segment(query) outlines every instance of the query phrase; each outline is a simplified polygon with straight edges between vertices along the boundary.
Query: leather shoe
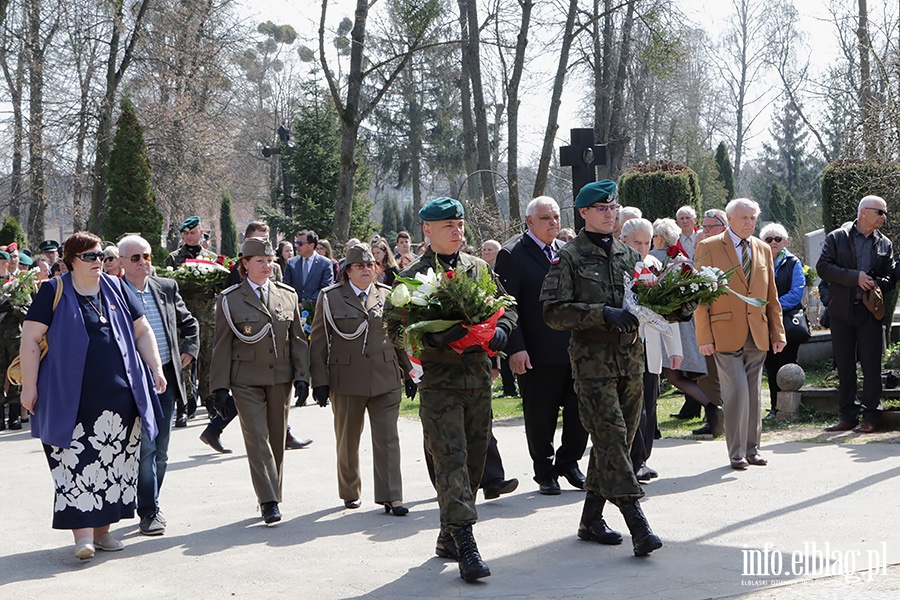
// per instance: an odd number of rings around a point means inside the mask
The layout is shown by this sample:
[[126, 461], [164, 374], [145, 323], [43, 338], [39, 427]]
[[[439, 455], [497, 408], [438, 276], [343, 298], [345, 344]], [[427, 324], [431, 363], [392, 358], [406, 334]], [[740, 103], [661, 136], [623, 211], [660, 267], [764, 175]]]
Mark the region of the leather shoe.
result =
[[185, 416], [181, 415], [176, 418], [174, 425], [175, 428], [186, 428], [187, 426], [187, 420]]
[[517, 489], [518, 485], [518, 479], [514, 478], [505, 480], [501, 479], [492, 482], [482, 487], [483, 493], [486, 500], [498, 498], [500, 495], [510, 493]]
[[9, 422], [9, 430], [20, 430], [23, 428], [21, 419], [18, 415], [14, 418], [10, 417]]
[[874, 423], [866, 421], [862, 421], [862, 422], [852, 430], [857, 433], [868, 434], [876, 432], [878, 428]]
[[206, 430], [204, 430], [199, 437], [200, 440], [217, 452], [223, 454], [228, 454], [232, 453], [232, 450], [222, 446], [219, 437]]
[[267, 525], [279, 522], [282, 519], [282, 515], [278, 506], [278, 503], [274, 501], [266, 502], [261, 505], [262, 511], [262, 518]]
[[543, 495], [559, 495], [561, 491], [560, 487], [556, 479], [549, 479], [539, 483], [539, 493]]
[[766, 466], [768, 463], [767, 459], [763, 458], [761, 455], [757, 454], [746, 455], [746, 462], [751, 465], [760, 466]]
[[557, 469], [558, 474], [566, 479], [570, 485], [580, 490], [583, 490], [586, 479], [585, 475], [580, 471], [579, 467], [576, 465], [568, 469]]
[[313, 441], [312, 439], [307, 439], [299, 440], [292, 435], [293, 434], [288, 433], [286, 437], [285, 448], [288, 449], [301, 449], [306, 447], [310, 445]]
[[857, 427], [857, 423], [854, 421], [850, 421], [842, 420], [837, 423], [833, 425], [829, 426], [824, 429], [826, 431], [832, 432], [849, 431], [854, 429]]
[[348, 509], [356, 509], [360, 508], [361, 504], [361, 500], [350, 500], [344, 502], [344, 506]]
[[692, 435], [714, 435], [714, 431], [712, 427], [708, 423], [697, 429], [692, 430]]
[[731, 468], [737, 470], [745, 470], [749, 464], [748, 460], [744, 458], [738, 459], [731, 459], [730, 464]]
[[639, 481], [644, 482], [648, 482], [652, 479], [658, 477], [658, 472], [644, 464], [643, 463], [636, 473], [636, 477]]

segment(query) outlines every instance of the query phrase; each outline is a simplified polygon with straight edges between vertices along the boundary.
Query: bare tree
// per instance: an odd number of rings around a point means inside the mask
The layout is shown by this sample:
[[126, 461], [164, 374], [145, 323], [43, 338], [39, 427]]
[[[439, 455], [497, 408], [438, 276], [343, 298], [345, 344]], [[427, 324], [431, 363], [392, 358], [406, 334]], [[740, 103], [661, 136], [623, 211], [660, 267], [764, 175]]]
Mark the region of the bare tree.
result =
[[0, 60], [9, 96], [13, 121], [13, 137], [11, 153], [10, 194], [9, 210], [12, 216], [21, 222], [23, 215], [22, 209], [27, 207], [23, 205], [24, 174], [23, 165], [25, 130], [24, 119], [23, 94], [26, 71], [25, 58], [25, 38], [18, 32], [23, 31], [24, 9], [10, 19], [8, 12], [9, 0], [0, 0], [2, 11], [2, 39], [0, 39]]

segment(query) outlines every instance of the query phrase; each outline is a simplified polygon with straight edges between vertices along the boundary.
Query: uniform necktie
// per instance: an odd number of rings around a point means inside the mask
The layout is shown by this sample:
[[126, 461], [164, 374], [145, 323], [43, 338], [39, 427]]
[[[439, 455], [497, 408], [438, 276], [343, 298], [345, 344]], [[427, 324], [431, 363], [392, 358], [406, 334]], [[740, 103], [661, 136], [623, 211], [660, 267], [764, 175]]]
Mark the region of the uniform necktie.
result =
[[363, 305], [364, 306], [366, 305], [367, 297], [367, 292], [363, 291], [359, 293], [358, 297]]
[[743, 271], [746, 279], [749, 284], [751, 269], [751, 252], [749, 240], [743, 238], [740, 243], [742, 250], [742, 258], [741, 262]]
[[264, 307], [266, 304], [266, 300], [264, 290], [262, 286], [258, 286], [257, 289], [258, 295], [260, 300]]
[[544, 248], [544, 252], [548, 259], [548, 260], [552, 262], [553, 258], [553, 253], [551, 245], [547, 244]]

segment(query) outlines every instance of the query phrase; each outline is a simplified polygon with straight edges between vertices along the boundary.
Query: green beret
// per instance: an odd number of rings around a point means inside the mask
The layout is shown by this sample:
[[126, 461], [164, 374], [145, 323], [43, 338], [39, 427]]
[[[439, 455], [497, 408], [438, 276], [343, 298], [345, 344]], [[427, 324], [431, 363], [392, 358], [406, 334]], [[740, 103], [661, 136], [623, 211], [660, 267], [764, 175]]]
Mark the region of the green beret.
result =
[[375, 259], [371, 252], [368, 244], [361, 243], [351, 246], [348, 250], [344, 262], [345, 265], [370, 263], [376, 263]]
[[579, 192], [574, 203], [576, 208], [585, 208], [599, 202], [606, 203], [614, 203], [617, 199], [617, 187], [614, 181], [608, 180], [601, 180], [603, 181], [589, 183], [584, 186]]
[[185, 220], [180, 227], [179, 231], [182, 232], [192, 229], [198, 226], [201, 220], [199, 216], [192, 216], [185, 219]]
[[454, 199], [445, 197], [441, 197], [432, 200], [427, 203], [420, 209], [419, 214], [423, 221], [429, 222], [453, 219], [464, 219], [465, 215], [465, 211], [463, 205], [458, 201]]
[[20, 252], [19, 257], [19, 262], [21, 266], [29, 267], [33, 266], [34, 262], [32, 258], [26, 254]]
[[0, 260], [7, 260], [7, 262], [10, 258], [10, 256], [8, 252], [4, 251], [0, 251]]
[[53, 251], [58, 251], [60, 247], [59, 241], [51, 240], [45, 240], [40, 243], [39, 248], [39, 252], [43, 253]]
[[244, 240], [241, 250], [241, 254], [243, 258], [247, 258], [257, 256], [275, 256], [275, 252], [268, 238], [255, 237], [251, 237]]

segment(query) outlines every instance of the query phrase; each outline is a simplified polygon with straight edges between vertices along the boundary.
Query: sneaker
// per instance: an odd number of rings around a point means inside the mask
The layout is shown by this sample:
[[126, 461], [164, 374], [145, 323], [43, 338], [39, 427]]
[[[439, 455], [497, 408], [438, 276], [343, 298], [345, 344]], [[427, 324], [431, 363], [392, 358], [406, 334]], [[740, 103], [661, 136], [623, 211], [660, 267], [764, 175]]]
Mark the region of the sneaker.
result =
[[96, 549], [108, 552], [114, 552], [124, 550], [124, 544], [120, 541], [113, 538], [111, 534], [108, 532], [102, 536], [93, 540], [93, 544]]
[[156, 536], [165, 534], [166, 524], [160, 519], [158, 514], [153, 514], [155, 515], [141, 517], [139, 526], [141, 534], [148, 536]]

